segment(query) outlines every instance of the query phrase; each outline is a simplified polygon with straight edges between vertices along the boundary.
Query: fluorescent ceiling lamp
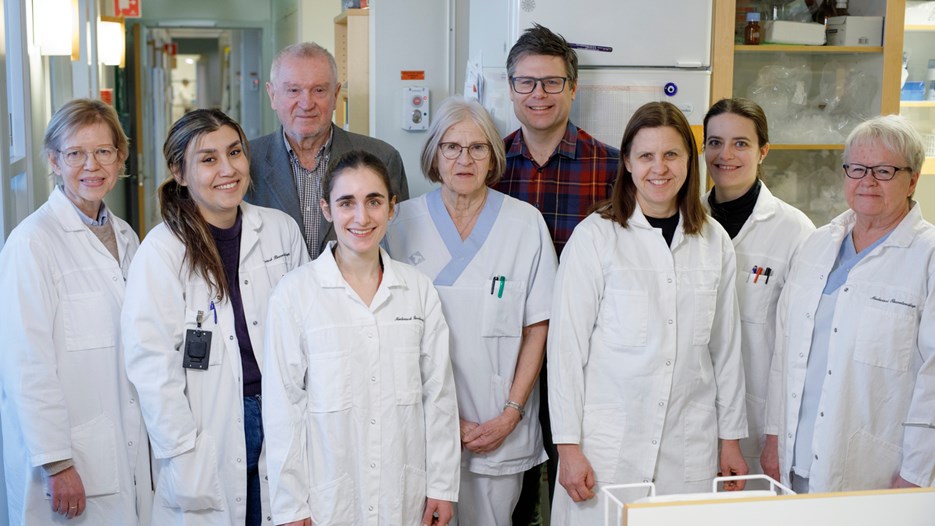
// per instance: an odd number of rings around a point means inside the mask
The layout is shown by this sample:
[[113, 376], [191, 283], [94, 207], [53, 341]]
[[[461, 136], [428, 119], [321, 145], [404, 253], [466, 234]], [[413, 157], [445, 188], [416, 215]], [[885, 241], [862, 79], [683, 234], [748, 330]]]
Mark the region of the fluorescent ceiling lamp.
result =
[[47, 56], [56, 55], [72, 56], [73, 24], [72, 0], [43, 0], [35, 5], [36, 9], [41, 7], [42, 12], [49, 13], [51, 16], [44, 17], [41, 23], [36, 25], [40, 35], [40, 53]]
[[101, 63], [108, 66], [122, 66], [124, 61], [125, 51], [125, 41], [124, 26], [118, 21], [110, 21], [100, 20], [98, 27], [98, 56]]

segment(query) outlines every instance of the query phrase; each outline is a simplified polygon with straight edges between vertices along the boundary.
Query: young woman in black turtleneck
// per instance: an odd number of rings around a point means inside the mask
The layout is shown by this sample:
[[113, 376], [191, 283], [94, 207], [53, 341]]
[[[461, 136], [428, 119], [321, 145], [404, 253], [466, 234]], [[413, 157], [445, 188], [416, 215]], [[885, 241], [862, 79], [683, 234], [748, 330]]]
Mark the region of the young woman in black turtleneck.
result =
[[704, 150], [708, 173], [714, 181], [714, 186], [704, 200], [713, 218], [727, 231], [735, 247], [738, 273], [736, 283], [742, 328], [742, 351], [746, 377], [748, 438], [741, 441], [741, 447], [751, 472], [762, 472], [759, 459], [765, 440], [767, 386], [775, 334], [775, 318], [776, 306], [796, 248], [815, 228], [811, 221], [800, 211], [775, 197], [761, 180], [761, 165], [769, 150], [767, 121], [763, 110], [754, 102], [744, 99], [723, 99], [714, 104], [704, 119]]

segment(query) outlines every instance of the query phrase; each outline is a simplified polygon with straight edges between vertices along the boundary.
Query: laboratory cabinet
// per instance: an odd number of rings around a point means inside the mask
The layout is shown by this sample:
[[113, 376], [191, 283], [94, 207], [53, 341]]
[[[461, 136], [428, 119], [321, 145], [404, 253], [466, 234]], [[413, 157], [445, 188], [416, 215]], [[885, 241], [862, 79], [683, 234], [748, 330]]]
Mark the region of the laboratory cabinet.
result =
[[901, 93], [900, 113], [910, 119], [922, 136], [926, 146], [926, 162], [923, 168], [923, 175], [935, 175], [935, 1], [928, 2], [907, 2], [904, 31], [903, 59], [905, 64], [906, 85]]
[[874, 115], [898, 113], [900, 109], [900, 79], [905, 0], [848, 0], [850, 15], [883, 17], [883, 31], [880, 39], [860, 46], [798, 45], [769, 44], [745, 45], [736, 41], [738, 18], [742, 20], [745, 10], [757, 10], [767, 15], [774, 2], [747, 0], [718, 0], [715, 7], [712, 64], [712, 103], [724, 97], [744, 97], [757, 101], [763, 108], [769, 118], [771, 150], [763, 166], [763, 179], [776, 195], [805, 212], [818, 226], [825, 224], [847, 207], [841, 190], [843, 141], [856, 124]]

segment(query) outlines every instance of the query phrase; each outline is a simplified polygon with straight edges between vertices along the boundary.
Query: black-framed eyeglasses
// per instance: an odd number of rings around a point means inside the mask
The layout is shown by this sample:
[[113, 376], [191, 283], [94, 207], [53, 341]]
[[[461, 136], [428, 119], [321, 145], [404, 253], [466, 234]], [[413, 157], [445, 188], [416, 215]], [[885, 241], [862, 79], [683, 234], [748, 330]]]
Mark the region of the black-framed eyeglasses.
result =
[[893, 179], [898, 171], [911, 171], [912, 167], [898, 167], [890, 165], [864, 166], [864, 165], [852, 163], [842, 165], [846, 176], [852, 179], [861, 179], [871, 172], [873, 178], [879, 181], [887, 181]]
[[545, 77], [536, 77], [519, 76], [515, 77], [510, 77], [510, 82], [513, 90], [519, 94], [528, 94], [534, 92], [537, 83], [542, 85], [543, 91], [548, 94], [556, 94], [561, 93], [564, 89], [568, 78], [559, 76]]
[[79, 148], [75, 148], [66, 150], [58, 150], [65, 164], [72, 167], [77, 167], [85, 164], [89, 155], [93, 155], [94, 159], [101, 165], [110, 165], [117, 161], [118, 155], [118, 149], [109, 147], [101, 147], [90, 152]]
[[458, 143], [450, 142], [443, 142], [438, 145], [440, 151], [444, 157], [450, 160], [458, 159], [461, 155], [462, 151], [466, 149], [470, 157], [475, 160], [485, 160], [490, 154], [491, 148], [489, 144], [485, 143], [473, 143], [465, 146]]

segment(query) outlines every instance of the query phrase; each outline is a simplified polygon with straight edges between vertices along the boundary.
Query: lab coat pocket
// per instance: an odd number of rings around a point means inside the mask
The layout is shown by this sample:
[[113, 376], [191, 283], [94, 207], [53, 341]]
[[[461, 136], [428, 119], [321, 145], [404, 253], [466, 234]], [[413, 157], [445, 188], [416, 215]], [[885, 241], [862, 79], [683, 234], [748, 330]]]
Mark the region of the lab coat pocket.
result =
[[684, 457], [685, 482], [694, 482], [712, 479], [716, 474], [718, 470], [717, 439], [717, 423], [715, 409], [693, 402], [689, 402], [682, 416], [683, 429], [682, 434]]
[[66, 350], [71, 351], [79, 351], [100, 348], [109, 348], [115, 345], [115, 320], [119, 319], [119, 313], [115, 313], [104, 292], [93, 292], [67, 295], [63, 298], [62, 307]]
[[357, 495], [353, 481], [349, 474], [345, 473], [336, 479], [312, 488], [309, 495], [309, 501], [312, 521], [315, 526], [353, 526], [360, 523], [358, 516]]
[[757, 324], [766, 324], [769, 311], [769, 306], [778, 300], [779, 287], [776, 279], [768, 285], [761, 275], [756, 284], [751, 277], [748, 281], [740, 282], [738, 288], [738, 301], [741, 321]]
[[409, 465], [404, 465], [400, 478], [400, 486], [402, 489], [400, 497], [400, 515], [398, 521], [390, 521], [394, 524], [398, 524], [404, 526], [420, 526], [425, 506], [426, 496], [426, 475], [425, 471]]
[[393, 352], [394, 380], [396, 403], [400, 405], [410, 405], [420, 403], [422, 392], [422, 384], [420, 366], [420, 347], [396, 347]]
[[191, 450], [166, 460], [157, 483], [156, 493], [160, 498], [162, 506], [179, 509], [185, 512], [211, 510], [224, 511], [224, 501], [219, 472], [219, 462], [217, 449], [214, 441], [209, 435], [201, 434], [196, 437], [195, 447]]
[[621, 450], [625, 442], [626, 414], [621, 404], [598, 404], [584, 407], [581, 448], [583, 453], [593, 468], [598, 482], [613, 482], [618, 481], [617, 473], [620, 462]]
[[717, 290], [711, 290], [697, 289], [694, 296], [695, 301], [693, 343], [695, 345], [706, 345], [709, 343], [717, 304]]
[[627, 347], [642, 347], [647, 344], [649, 307], [648, 293], [644, 291], [633, 290], [607, 289], [604, 295], [604, 300], [599, 310], [598, 323], [607, 328], [603, 333], [613, 338], [604, 342], [612, 348]]
[[855, 490], [889, 488], [898, 472], [902, 462], [902, 449], [899, 445], [888, 442], [861, 429], [855, 432], [848, 440], [843, 477], [843, 486], [841, 490]]
[[71, 428], [71, 443], [73, 459], [76, 469], [82, 480], [86, 496], [91, 497], [119, 493], [117, 462], [116, 457], [118, 450], [116, 442], [115, 426], [107, 415], [102, 414], [87, 422]]
[[524, 282], [507, 280], [503, 287], [501, 296], [499, 282], [493, 283], [494, 287], [488, 291], [484, 291], [482, 306], [482, 319], [481, 334], [485, 337], [520, 337], [522, 332], [526, 289]]
[[352, 406], [352, 391], [350, 369], [351, 353], [346, 351], [312, 354], [308, 355], [308, 379], [307, 383], [308, 411], [314, 413], [323, 413], [340, 411], [348, 409]]
[[881, 303], [871, 299], [861, 312], [857, 329], [853, 359], [860, 363], [898, 371], [908, 371], [911, 363], [912, 355], [918, 335], [918, 321], [916, 315], [916, 309], [892, 303]]

